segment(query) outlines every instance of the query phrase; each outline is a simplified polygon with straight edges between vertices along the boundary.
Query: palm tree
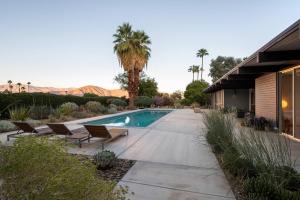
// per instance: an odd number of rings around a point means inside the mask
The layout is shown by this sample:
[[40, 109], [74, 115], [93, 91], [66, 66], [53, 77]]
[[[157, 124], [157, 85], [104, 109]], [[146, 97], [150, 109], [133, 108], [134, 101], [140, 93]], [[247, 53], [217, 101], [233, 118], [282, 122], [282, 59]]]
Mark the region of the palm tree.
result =
[[28, 92], [29, 94], [29, 89], [31, 82], [27, 82]]
[[25, 93], [26, 90], [25, 86], [22, 86], [21, 89], [22, 93]]
[[9, 84], [9, 89], [11, 94], [12, 92], [12, 87], [13, 89], [12, 83], [11, 79], [10, 81], [9, 79], [7, 83]]
[[19, 93], [21, 92], [21, 83], [19, 82], [17, 83], [18, 87]]
[[113, 36], [115, 38], [114, 42], [114, 51], [117, 55], [120, 66], [128, 73], [128, 82], [129, 104], [129, 108], [134, 108], [134, 100], [137, 95], [138, 91], [138, 87], [140, 78], [140, 73], [143, 69], [143, 68], [147, 66], [148, 60], [150, 56], [150, 50], [149, 46], [151, 42], [149, 38], [144, 31], [133, 31], [131, 25], [128, 23], [124, 23], [123, 25], [119, 26], [116, 32]]
[[[193, 76], [193, 83], [194, 81], [194, 75], [195, 73], [199, 74], [199, 66], [195, 65], [193, 65], [188, 68], [188, 72], [192, 72]], [[198, 75], [196, 76], [198, 77]], [[198, 80], [198, 78], [196, 79]]]
[[201, 73], [201, 82], [203, 80], [202, 77], [204, 69], [203, 66], [203, 57], [209, 55], [208, 51], [205, 49], [203, 48], [199, 50], [198, 51], [196, 55], [197, 57], [201, 57], [202, 61], [202, 64], [200, 69]]

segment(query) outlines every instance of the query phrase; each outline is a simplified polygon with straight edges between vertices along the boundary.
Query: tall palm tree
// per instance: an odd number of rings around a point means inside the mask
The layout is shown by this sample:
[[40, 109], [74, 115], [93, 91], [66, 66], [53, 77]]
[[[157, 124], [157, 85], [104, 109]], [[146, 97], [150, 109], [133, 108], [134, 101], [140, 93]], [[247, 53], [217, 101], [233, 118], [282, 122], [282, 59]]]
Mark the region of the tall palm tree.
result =
[[133, 88], [134, 92], [134, 96], [137, 96], [138, 94], [138, 88], [140, 80], [140, 74], [147, 65], [151, 54], [150, 55], [151, 50], [149, 47], [149, 46], [151, 43], [149, 36], [143, 31], [135, 31], [132, 36], [134, 44], [134, 48], [136, 51], [134, 59], [134, 86]]
[[21, 83], [19, 82], [17, 83], [18, 87], [19, 93], [21, 92]]
[[128, 73], [128, 84], [129, 104], [129, 108], [134, 108], [134, 100], [137, 95], [138, 91], [138, 87], [140, 78], [140, 73], [143, 69], [143, 68], [147, 66], [148, 60], [150, 56], [150, 50], [149, 46], [151, 42], [149, 38], [144, 31], [133, 31], [131, 26], [129, 23], [125, 23], [118, 27], [116, 33], [112, 36], [116, 39], [113, 41], [114, 45], [114, 51], [117, 55], [120, 66]]
[[[195, 73], [199, 74], [199, 66], [195, 65], [193, 65], [188, 68], [188, 72], [192, 72], [193, 76], [193, 83], [195, 79], [194, 80], [194, 75]], [[198, 75], [196, 76], [198, 77]], [[198, 78], [196, 79], [198, 80]]]
[[203, 60], [204, 56], [205, 56], [209, 55], [208, 51], [205, 49], [203, 48], [199, 50], [198, 51], [196, 55], [197, 57], [201, 57], [202, 61], [201, 68], [200, 67], [201, 75], [201, 81], [204, 79], [202, 77], [204, 69], [203, 66]]
[[28, 86], [27, 90], [28, 88], [28, 94], [29, 92], [29, 88], [31, 84], [31, 82], [27, 82], [27, 88]]
[[7, 80], [9, 81], [7, 82], [9, 86], [10, 93], [12, 93], [12, 87], [13, 89], [12, 82], [11, 80]]

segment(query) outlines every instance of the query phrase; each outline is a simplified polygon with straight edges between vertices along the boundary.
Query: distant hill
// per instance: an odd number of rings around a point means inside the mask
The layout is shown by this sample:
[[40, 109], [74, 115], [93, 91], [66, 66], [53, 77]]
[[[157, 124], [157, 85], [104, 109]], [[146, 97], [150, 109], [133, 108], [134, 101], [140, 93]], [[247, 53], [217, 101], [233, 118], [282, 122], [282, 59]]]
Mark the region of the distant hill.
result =
[[[127, 91], [119, 89], [112, 89], [114, 90], [105, 89], [101, 87], [90, 85], [85, 86], [78, 88], [65, 88], [45, 87], [41, 87], [30, 85], [29, 90], [33, 93], [39, 92], [44, 93], [61, 94], [59, 95], [69, 94], [78, 96], [82, 96], [86, 93], [91, 93], [95, 94], [99, 96], [113, 96], [120, 97], [124, 96], [128, 97], [128, 95]], [[0, 85], [0, 92], [7, 90], [11, 91], [10, 90], [8, 84], [2, 84], [4, 85]], [[12, 88], [13, 93], [17, 93], [19, 91], [18, 89], [18, 85], [14, 84], [13, 85], [13, 90]], [[27, 86], [28, 85], [24, 85], [25, 89], [26, 87], [26, 93], [28, 89]]]

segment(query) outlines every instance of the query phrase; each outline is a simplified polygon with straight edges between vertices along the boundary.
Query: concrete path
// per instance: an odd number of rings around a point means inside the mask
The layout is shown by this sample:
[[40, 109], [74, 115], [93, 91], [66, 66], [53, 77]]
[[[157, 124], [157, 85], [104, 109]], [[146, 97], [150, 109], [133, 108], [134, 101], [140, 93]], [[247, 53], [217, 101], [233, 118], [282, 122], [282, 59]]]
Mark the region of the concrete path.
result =
[[134, 192], [134, 195], [128, 194], [130, 199], [146, 200], [183, 199], [234, 199], [234, 196], [228, 183], [205, 139], [202, 120], [202, 115], [193, 113], [192, 110], [187, 109], [185, 110], [176, 110], [161, 119], [146, 129], [147, 131], [142, 133], [142, 136], [127, 149], [119, 155], [120, 158], [137, 160], [136, 163], [123, 178], [119, 184], [129, 186], [130, 192]]

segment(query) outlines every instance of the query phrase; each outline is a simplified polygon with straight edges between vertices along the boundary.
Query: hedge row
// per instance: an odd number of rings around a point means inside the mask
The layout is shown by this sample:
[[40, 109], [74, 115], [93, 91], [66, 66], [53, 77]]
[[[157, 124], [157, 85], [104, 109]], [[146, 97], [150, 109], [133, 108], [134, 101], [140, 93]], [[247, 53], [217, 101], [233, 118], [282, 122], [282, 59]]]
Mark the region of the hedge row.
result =
[[110, 103], [111, 100], [116, 99], [121, 99], [117, 97], [106, 96], [96, 97], [84, 97], [69, 95], [58, 95], [46, 93], [14, 93], [12, 94], [0, 94], [0, 117], [3, 118], [7, 118], [8, 116], [8, 111], [10, 107], [17, 106], [24, 106], [41, 105], [45, 105], [54, 108], [56, 108], [62, 104], [66, 102], [73, 102], [80, 106], [85, 104], [89, 101], [96, 101], [106, 106]]

